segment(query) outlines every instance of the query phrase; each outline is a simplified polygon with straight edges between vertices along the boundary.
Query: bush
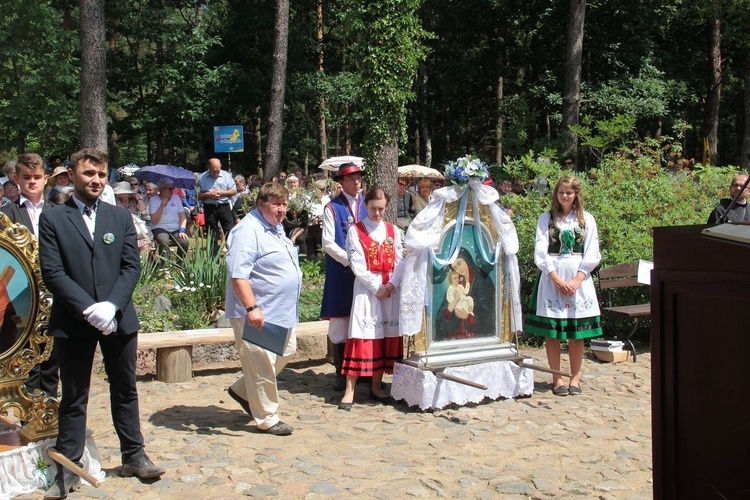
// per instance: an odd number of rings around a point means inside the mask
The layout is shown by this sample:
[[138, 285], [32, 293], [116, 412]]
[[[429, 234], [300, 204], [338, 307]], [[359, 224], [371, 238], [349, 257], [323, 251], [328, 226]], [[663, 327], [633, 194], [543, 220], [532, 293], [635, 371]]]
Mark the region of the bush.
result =
[[303, 284], [299, 302], [299, 322], [319, 321], [320, 317], [320, 307], [322, 302], [324, 278], [324, 258], [313, 260], [301, 259], [300, 264], [303, 275]]
[[[588, 178], [579, 174], [582, 183], [585, 209], [593, 215], [597, 222], [602, 257], [601, 266], [606, 267], [638, 259], [652, 260], [653, 256], [653, 227], [662, 226], [704, 224], [719, 198], [727, 195], [728, 186], [735, 169], [699, 166], [692, 170], [682, 169], [671, 170], [660, 167], [660, 157], [644, 156], [627, 158], [617, 154], [603, 156], [599, 167], [591, 171]], [[523, 158], [509, 163], [508, 169], [516, 177], [531, 179], [546, 176], [549, 180], [549, 189], [545, 198], [530, 189], [527, 197], [510, 196], [504, 199], [505, 205], [512, 210], [519, 237], [519, 265], [522, 283], [521, 298], [523, 306], [527, 305], [538, 275], [538, 269], [534, 263], [535, 228], [539, 215], [549, 209], [551, 192], [556, 182], [565, 172], [543, 161], [535, 161], [530, 154]], [[649, 301], [648, 291], [625, 291], [613, 294], [615, 302], [624, 304]]]

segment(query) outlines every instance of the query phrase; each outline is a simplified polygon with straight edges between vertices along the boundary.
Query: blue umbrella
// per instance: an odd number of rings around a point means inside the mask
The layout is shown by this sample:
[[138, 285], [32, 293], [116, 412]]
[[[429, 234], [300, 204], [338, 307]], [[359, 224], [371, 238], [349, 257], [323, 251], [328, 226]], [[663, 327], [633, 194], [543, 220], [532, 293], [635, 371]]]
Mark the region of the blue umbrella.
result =
[[139, 169], [134, 172], [135, 177], [143, 181], [158, 184], [159, 181], [165, 178], [173, 181], [175, 187], [180, 187], [186, 189], [190, 189], [195, 188], [196, 181], [196, 177], [194, 173], [184, 168], [170, 165], [157, 164], [152, 166], [146, 166]]

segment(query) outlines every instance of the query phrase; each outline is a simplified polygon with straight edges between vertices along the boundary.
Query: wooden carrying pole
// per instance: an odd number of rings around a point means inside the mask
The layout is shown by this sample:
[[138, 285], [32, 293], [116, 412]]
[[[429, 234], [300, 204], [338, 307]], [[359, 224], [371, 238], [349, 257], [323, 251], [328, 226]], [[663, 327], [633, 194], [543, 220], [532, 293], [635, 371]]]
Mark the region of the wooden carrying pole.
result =
[[524, 362], [524, 360], [530, 359], [532, 358], [523, 358], [519, 357], [512, 360], [520, 367], [527, 368], [547, 373], [554, 374], [569, 378], [573, 378], [572, 374], [536, 365]]
[[59, 464], [88, 482], [94, 486], [99, 487], [101, 483], [100, 481], [60, 453], [60, 452], [53, 448], [48, 448], [47, 453], [50, 458]]
[[483, 390], [487, 390], [487, 386], [475, 382], [438, 371], [434, 372], [436, 378], [448, 380], [454, 382], [459, 383], [476, 388]]

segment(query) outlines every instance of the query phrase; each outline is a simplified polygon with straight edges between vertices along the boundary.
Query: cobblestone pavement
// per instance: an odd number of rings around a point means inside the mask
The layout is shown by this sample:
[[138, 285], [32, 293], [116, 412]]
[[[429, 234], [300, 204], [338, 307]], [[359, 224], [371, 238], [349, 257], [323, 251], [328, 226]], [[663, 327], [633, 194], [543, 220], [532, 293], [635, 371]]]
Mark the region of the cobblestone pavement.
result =
[[[650, 379], [650, 353], [639, 354], [637, 363], [601, 363], [589, 357], [584, 363], [583, 396], [553, 397], [547, 373], [535, 372], [535, 395], [526, 399], [488, 401], [482, 404], [424, 412], [401, 403], [385, 406], [367, 401], [367, 387], [361, 384], [351, 413], [335, 408], [341, 393], [331, 391], [332, 367], [322, 361], [292, 364], [280, 376], [282, 420], [296, 427], [292, 437], [262, 435], [225, 390], [240, 373], [235, 361], [219, 367], [197, 367], [195, 379], [187, 383], [164, 384], [148, 376], [139, 378], [142, 425], [150, 457], [169, 471], [160, 480], [149, 483], [119, 476], [119, 447], [110, 419], [107, 387], [103, 372], [94, 375], [88, 418], [108, 477], [99, 489], [86, 485], [68, 498], [115, 498], [119, 499], [276, 497], [283, 498], [356, 497], [381, 499], [458, 497], [471, 498], [652, 498]], [[521, 353], [533, 355], [537, 364], [545, 364], [544, 351], [527, 349]], [[40, 498], [39, 493], [18, 498]]]

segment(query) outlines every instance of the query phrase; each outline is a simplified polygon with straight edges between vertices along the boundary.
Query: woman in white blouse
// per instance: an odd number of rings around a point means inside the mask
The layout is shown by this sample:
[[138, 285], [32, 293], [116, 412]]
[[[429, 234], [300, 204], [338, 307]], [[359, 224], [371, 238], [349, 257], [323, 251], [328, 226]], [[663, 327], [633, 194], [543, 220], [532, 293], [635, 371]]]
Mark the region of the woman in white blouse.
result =
[[384, 373], [392, 373], [395, 362], [403, 358], [403, 343], [399, 331], [399, 302], [398, 287], [400, 279], [403, 251], [401, 231], [398, 227], [382, 220], [390, 198], [381, 188], [376, 187], [369, 190], [365, 196], [368, 217], [350, 227], [347, 234], [346, 249], [351, 268], [355, 276], [351, 314], [341, 373], [346, 376], [346, 388], [338, 408], [348, 411], [352, 408], [356, 381], [359, 376], [372, 376], [370, 399], [383, 402], [388, 399], [381, 386]]
[[583, 209], [583, 201], [580, 182], [576, 177], [566, 175], [558, 181], [552, 194], [552, 209], [539, 217], [536, 231], [535, 262], [541, 272], [524, 323], [524, 331], [546, 337], [546, 351], [550, 368], [560, 371], [561, 341], [568, 340], [571, 378], [568, 388], [560, 375], [553, 375], [553, 394], [560, 396], [581, 394], [580, 383], [584, 344], [584, 339], [601, 335], [600, 310], [591, 273], [601, 261], [597, 227], [594, 217]]

